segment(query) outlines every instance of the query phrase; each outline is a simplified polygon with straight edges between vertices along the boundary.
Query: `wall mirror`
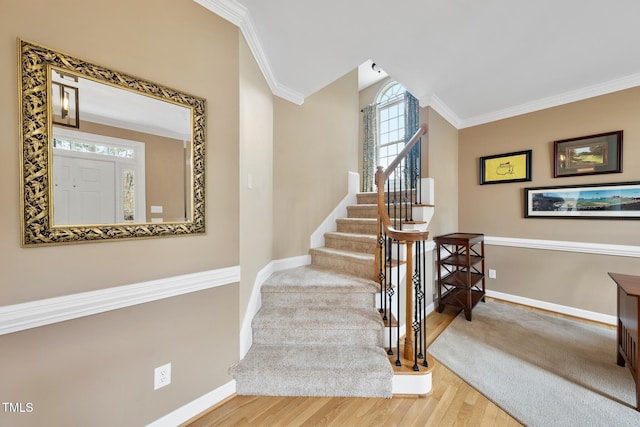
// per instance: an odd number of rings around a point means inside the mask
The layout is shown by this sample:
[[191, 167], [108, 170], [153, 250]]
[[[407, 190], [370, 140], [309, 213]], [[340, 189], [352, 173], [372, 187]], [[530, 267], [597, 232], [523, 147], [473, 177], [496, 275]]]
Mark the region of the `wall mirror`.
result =
[[18, 40], [20, 61], [19, 72], [20, 104], [22, 247], [82, 242], [184, 235], [205, 232], [204, 162], [205, 154], [205, 100], [23, 40]]

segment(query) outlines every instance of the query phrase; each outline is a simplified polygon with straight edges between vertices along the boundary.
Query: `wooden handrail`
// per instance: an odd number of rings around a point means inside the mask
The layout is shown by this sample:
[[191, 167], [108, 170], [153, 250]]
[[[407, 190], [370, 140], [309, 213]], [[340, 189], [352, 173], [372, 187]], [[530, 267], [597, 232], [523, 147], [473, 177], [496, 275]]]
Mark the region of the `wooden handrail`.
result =
[[[418, 370], [417, 363], [417, 356], [414, 350], [414, 340], [413, 336], [409, 331], [409, 326], [414, 316], [414, 303], [412, 295], [413, 279], [413, 246], [415, 242], [427, 240], [429, 231], [395, 229], [392, 225], [385, 202], [385, 183], [401, 163], [409, 154], [413, 148], [427, 131], [427, 127], [424, 123], [408, 142], [402, 150], [385, 170], [380, 166], [378, 166], [375, 177], [378, 196], [378, 213], [379, 229], [384, 229], [386, 235], [397, 241], [405, 244], [407, 251], [406, 256], [405, 295], [405, 316], [407, 328], [404, 345], [404, 357], [409, 360], [414, 360], [414, 370]], [[384, 260], [379, 259], [378, 251], [376, 253], [376, 265], [383, 265]]]
[[380, 166], [377, 167], [375, 178], [378, 194], [378, 215], [382, 220], [382, 224], [388, 235], [394, 239], [401, 241], [409, 241], [413, 242], [426, 240], [428, 236], [428, 231], [408, 230], [398, 230], [392, 227], [390, 218], [389, 218], [384, 199], [384, 194], [385, 182], [405, 157], [407, 157], [412, 148], [416, 145], [422, 136], [427, 133], [428, 129], [427, 124], [422, 124], [418, 130], [401, 151], [391, 163], [386, 170]]

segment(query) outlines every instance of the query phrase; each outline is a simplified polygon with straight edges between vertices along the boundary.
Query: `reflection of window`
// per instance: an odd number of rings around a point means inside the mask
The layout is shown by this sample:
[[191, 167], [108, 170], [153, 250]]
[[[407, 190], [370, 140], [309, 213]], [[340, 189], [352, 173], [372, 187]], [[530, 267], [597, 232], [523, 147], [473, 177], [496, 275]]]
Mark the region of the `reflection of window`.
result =
[[135, 191], [134, 170], [123, 170], [123, 206], [124, 220], [134, 222], [135, 220]]
[[91, 142], [79, 142], [74, 140], [58, 138], [54, 138], [54, 148], [56, 148], [78, 152], [112, 156], [131, 159], [135, 158], [135, 150], [131, 148], [127, 148]]
[[406, 90], [400, 83], [393, 82], [382, 89], [377, 99], [378, 109], [378, 159], [377, 164], [386, 168], [393, 161], [404, 146], [406, 108], [404, 95]]

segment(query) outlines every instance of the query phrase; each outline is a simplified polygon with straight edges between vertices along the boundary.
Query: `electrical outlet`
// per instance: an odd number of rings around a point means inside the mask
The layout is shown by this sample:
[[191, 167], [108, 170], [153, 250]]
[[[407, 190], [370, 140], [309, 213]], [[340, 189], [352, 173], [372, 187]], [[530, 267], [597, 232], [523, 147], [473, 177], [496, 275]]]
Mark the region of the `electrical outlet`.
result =
[[154, 390], [161, 388], [170, 384], [171, 382], [171, 362], [162, 366], [155, 368], [154, 373]]
[[488, 270], [489, 276], [489, 278], [494, 279], [496, 279], [496, 270], [492, 269], [490, 269]]

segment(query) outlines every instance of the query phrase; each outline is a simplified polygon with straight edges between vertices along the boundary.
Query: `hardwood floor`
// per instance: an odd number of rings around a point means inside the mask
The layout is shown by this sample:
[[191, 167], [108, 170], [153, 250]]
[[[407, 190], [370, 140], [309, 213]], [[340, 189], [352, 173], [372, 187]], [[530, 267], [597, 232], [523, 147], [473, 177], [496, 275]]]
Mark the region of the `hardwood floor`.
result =
[[[436, 362], [433, 372], [433, 390], [427, 397], [395, 396], [391, 399], [363, 398], [295, 397], [234, 396], [217, 405], [208, 412], [182, 426], [185, 427], [242, 426], [403, 426], [521, 426], [518, 422], [442, 365]], [[433, 311], [427, 318], [428, 343], [432, 342], [457, 315], [458, 310], [447, 307], [442, 314]]]

